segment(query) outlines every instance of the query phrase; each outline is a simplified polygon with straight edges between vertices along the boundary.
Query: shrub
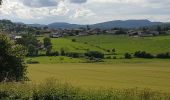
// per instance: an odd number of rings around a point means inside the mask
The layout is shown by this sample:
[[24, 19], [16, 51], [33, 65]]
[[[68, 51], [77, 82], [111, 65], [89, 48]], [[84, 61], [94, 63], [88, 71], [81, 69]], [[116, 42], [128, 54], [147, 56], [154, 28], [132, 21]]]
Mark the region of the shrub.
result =
[[49, 56], [59, 56], [59, 52], [57, 51], [53, 52], [52, 52], [47, 55]]
[[159, 53], [161, 54], [157, 54], [156, 57], [159, 58], [164, 58], [165, 59], [170, 58], [170, 54], [168, 53]]
[[152, 54], [148, 53], [147, 53], [144, 51], [139, 51], [135, 52], [134, 56], [138, 58], [154, 58], [154, 56]]
[[113, 59], [117, 59], [117, 57], [115, 56], [113, 56]]
[[31, 59], [30, 59], [26, 61], [28, 65], [29, 64], [39, 64], [39, 62], [37, 61], [35, 61]]
[[76, 42], [76, 39], [72, 39], [72, 42]]
[[98, 51], [90, 51], [86, 53], [85, 52], [85, 56], [90, 57], [91, 59], [91, 57], [95, 58], [99, 58], [103, 59], [104, 58], [104, 54]]
[[66, 56], [67, 52], [68, 52], [68, 48], [61, 48], [60, 51], [60, 55], [62, 56]]
[[68, 84], [61, 84], [61, 83], [50, 80], [47, 80], [47, 81], [40, 84], [35, 85], [29, 84], [22, 84], [14, 83], [4, 84], [0, 84], [0, 99], [3, 100], [169, 100], [170, 96], [169, 92], [166, 93], [158, 91], [153, 91], [149, 89], [136, 89], [138, 88], [130, 89], [103, 89], [85, 89], [73, 87], [72, 85]]
[[68, 57], [78, 58], [82, 56], [80, 53], [72, 52], [70, 52], [66, 54]]
[[107, 56], [106, 59], [111, 59], [112, 57], [111, 56]]
[[132, 58], [131, 54], [127, 53], [124, 54], [125, 59], [131, 59]]
[[90, 57], [88, 63], [98, 62], [102, 62], [104, 61], [100, 58], [98, 58]]
[[110, 53], [110, 50], [108, 50], [106, 51]]

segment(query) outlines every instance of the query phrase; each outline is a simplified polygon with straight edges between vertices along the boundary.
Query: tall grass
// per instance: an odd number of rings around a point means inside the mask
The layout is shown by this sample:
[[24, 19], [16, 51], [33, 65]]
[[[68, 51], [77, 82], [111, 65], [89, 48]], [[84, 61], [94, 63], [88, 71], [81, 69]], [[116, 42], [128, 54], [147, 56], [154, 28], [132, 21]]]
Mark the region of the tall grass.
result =
[[154, 91], [147, 89], [136, 89], [138, 88], [132, 89], [117, 90], [111, 89], [83, 89], [71, 86], [72, 85], [65, 83], [66, 84], [62, 84], [56, 81], [52, 80], [48, 80], [40, 84], [22, 83], [1, 83], [0, 86], [0, 100], [24, 100], [170, 100], [170, 93], [162, 93], [158, 91]]

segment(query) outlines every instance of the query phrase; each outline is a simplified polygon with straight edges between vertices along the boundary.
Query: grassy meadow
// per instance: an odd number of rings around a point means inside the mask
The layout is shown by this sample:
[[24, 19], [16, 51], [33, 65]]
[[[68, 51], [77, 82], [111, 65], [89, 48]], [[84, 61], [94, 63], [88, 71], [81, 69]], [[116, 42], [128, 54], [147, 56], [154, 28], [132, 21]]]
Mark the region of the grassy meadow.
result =
[[129, 88], [136, 88], [134, 87], [143, 88], [149, 88], [155, 90], [170, 91], [170, 60], [163, 61], [159, 60], [148, 61], [144, 62], [145, 61], [139, 62], [139, 60], [135, 60], [131, 62], [126, 61], [126, 62], [122, 60], [123, 61], [118, 60], [120, 61], [115, 61], [115, 63], [109, 64], [104, 63], [92, 64], [82, 63], [56, 64], [41, 64], [29, 65], [28, 69], [28, 75], [30, 79], [34, 82], [41, 82], [46, 79], [52, 77], [57, 79], [62, 82], [66, 82], [70, 83], [74, 86], [78, 86], [86, 88], [97, 88], [101, 87], [106, 88], [116, 88], [120, 89]]
[[122, 54], [127, 53], [125, 52], [134, 53], [136, 51], [140, 50], [141, 51], [145, 51], [151, 53], [155, 53], [153, 54], [164, 52], [169, 52], [170, 50], [170, 36], [166, 36], [148, 37], [137, 37], [139, 38], [124, 36], [106, 35], [92, 35], [94, 36], [77, 37], [72, 37], [75, 38], [78, 42], [82, 43], [86, 43], [85, 42], [89, 45], [93, 45], [95, 47], [102, 48], [100, 49], [113, 50], [111, 49], [115, 48], [117, 53], [121, 55]]
[[[170, 91], [170, 59], [139, 59], [135, 58], [131, 59], [121, 59], [126, 52], [133, 53], [139, 50], [148, 52], [154, 54], [166, 52], [170, 52], [170, 36], [145, 37], [141, 37], [137, 38], [125, 36], [119, 35], [121, 36], [115, 35], [93, 35], [91, 36], [74, 37], [56, 38], [51, 39], [53, 46], [53, 51], [60, 51], [61, 48], [65, 48], [69, 52], [76, 52], [83, 53], [89, 50], [93, 50], [102, 52], [106, 54], [109, 54], [108, 50], [116, 49], [116, 56], [121, 58], [115, 59], [104, 59], [104, 62], [96, 63], [87, 63], [87, 59], [83, 58], [73, 58], [61, 56], [53, 57], [49, 57], [45, 56], [43, 57], [39, 57], [27, 58], [27, 60], [31, 59], [31, 60], [40, 62], [37, 64], [33, 64], [29, 65], [28, 69], [28, 73], [30, 80], [37, 82], [41, 82], [47, 78], [52, 77], [57, 79], [62, 82], [69, 82], [75, 86], [97, 88], [102, 87], [111, 88], [109, 87], [116, 88], [133, 88], [137, 87], [142, 88], [150, 88], [154, 90]], [[77, 40], [74, 42], [71, 40], [73, 39]], [[38, 38], [41, 40], [43, 38]]]
[[[26, 60], [38, 61], [38, 64], [28, 64], [28, 76], [30, 80], [29, 84], [23, 84], [23, 87], [27, 87], [30, 92], [31, 93], [24, 95], [28, 92], [23, 91], [22, 85], [19, 85], [20, 88], [16, 90], [14, 88], [18, 87], [18, 84], [14, 84], [10, 91], [5, 91], [5, 87], [10, 87], [0, 83], [0, 87], [4, 87], [0, 91], [0, 95], [5, 94], [5, 96], [11, 93], [11, 94], [23, 97], [21, 96], [27, 97], [32, 99], [36, 98], [41, 99], [45, 99], [70, 100], [170, 100], [170, 59], [143, 59], [139, 58], [127, 59], [122, 59], [125, 52], [133, 53], [136, 51], [145, 51], [154, 54], [170, 52], [170, 36], [145, 37], [137, 38], [125, 36], [105, 35], [93, 35], [91, 36], [76, 37], [54, 38], [51, 39], [53, 46], [53, 51], [60, 51], [61, 48], [63, 48], [68, 52], [73, 52], [84, 53], [88, 51], [99, 51], [105, 54], [112, 54], [111, 56], [116, 56], [117, 59], [103, 59], [104, 62], [88, 63], [88, 60], [85, 58], [74, 58], [63, 56], [44, 56], [28, 58]], [[47, 83], [43, 81], [49, 78], [52, 78], [57, 80], [60, 84], [51, 85], [50, 80]], [[116, 54], [114, 55], [110, 52], [107, 51], [114, 48], [116, 49]], [[30, 83], [38, 84], [30, 86]], [[42, 41], [42, 37], [38, 39]], [[72, 41], [73, 38], [77, 41]], [[19, 94], [12, 94], [15, 92]]]
[[[61, 47], [62, 48], [66, 48], [68, 51], [75, 52], [86, 52], [87, 50], [91, 50], [100, 51], [106, 53], [107, 53], [107, 50], [111, 50], [114, 48], [115, 48], [117, 53], [119, 54], [123, 54], [126, 52], [132, 52], [132, 53], [139, 50], [144, 51], [146, 51], [150, 53], [155, 53], [169, 52], [170, 50], [170, 36], [166, 36], [148, 37], [138, 37], [138, 38], [126, 36], [119, 35], [121, 36], [115, 35], [94, 35], [90, 36], [75, 37], [59, 38], [52, 38], [53, 49], [59, 51]], [[72, 42], [71, 39], [76, 39], [76, 42]], [[42, 40], [42, 38], [39, 39]]]

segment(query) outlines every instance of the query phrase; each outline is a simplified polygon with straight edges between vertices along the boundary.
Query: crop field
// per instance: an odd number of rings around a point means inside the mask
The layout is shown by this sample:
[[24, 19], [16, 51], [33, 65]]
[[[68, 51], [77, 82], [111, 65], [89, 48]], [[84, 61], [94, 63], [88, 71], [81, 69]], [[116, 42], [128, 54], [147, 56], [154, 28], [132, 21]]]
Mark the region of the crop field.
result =
[[31, 81], [36, 82], [41, 82], [46, 79], [49, 78], [55, 78], [62, 82], [66, 82], [70, 83], [74, 86], [78, 86], [86, 88], [88, 87], [91, 88], [100, 88], [98, 87], [108, 88], [112, 87], [113, 88], [123, 88], [121, 89], [128, 88], [136, 88], [134, 87], [143, 88], [149, 88], [155, 90], [169, 91], [170, 89], [170, 61], [168, 60], [163, 61], [159, 60], [153, 60], [152, 62], [148, 61], [144, 62], [144, 61], [140, 62], [130, 61], [126, 63], [123, 61], [115, 61], [118, 63], [110, 64], [89, 64], [83, 63], [61, 64], [41, 64], [29, 65], [28, 69], [28, 75]]
[[[116, 88], [121, 89], [138, 87], [139, 88], [149, 88], [149, 89], [166, 91], [170, 92], [170, 59], [139, 59], [135, 58], [131, 59], [120, 59], [122, 58], [114, 59], [104, 59], [104, 62], [96, 63], [87, 63], [87, 59], [83, 58], [73, 58], [61, 56], [54, 57], [50, 57], [44, 56], [45, 57], [40, 57], [26, 58], [31, 60], [40, 62], [37, 64], [32, 64], [28, 65], [28, 75], [31, 81], [36, 82], [41, 82], [48, 78], [55, 78], [64, 83], [66, 82], [70, 83], [74, 86], [78, 86], [85, 88], [101, 88], [99, 87], [108, 88]], [[52, 38], [53, 50], [56, 51], [60, 51], [61, 48], [65, 48], [69, 52], [76, 52], [83, 53], [87, 51], [87, 50], [91, 50], [100, 51], [107, 54], [109, 49], [110, 51], [115, 47], [117, 56], [122, 56], [125, 52], [133, 53], [139, 50], [148, 52], [154, 54], [161, 53], [170, 52], [170, 36], [146, 37], [137, 38], [125, 36], [105, 35], [93, 35], [91, 36], [76, 37], [56, 38]], [[73, 42], [72, 39], [77, 40]]]

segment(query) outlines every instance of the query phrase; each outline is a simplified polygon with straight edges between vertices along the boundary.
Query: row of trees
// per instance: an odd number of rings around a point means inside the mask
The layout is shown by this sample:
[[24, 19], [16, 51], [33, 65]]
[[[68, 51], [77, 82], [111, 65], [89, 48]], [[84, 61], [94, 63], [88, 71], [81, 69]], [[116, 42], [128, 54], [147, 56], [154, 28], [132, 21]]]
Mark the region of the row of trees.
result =
[[43, 43], [41, 43], [41, 41], [37, 39], [34, 35], [22, 35], [22, 38], [16, 40], [16, 43], [19, 44], [20, 44], [26, 47], [28, 51], [27, 56], [34, 57], [34, 56], [38, 56], [39, 55], [39, 51], [45, 49], [47, 57], [49, 54], [50, 56], [50, 54], [52, 50], [52, 44], [50, 38], [46, 37], [43, 39]]
[[165, 59], [170, 58], [170, 53], [166, 52], [168, 53], [162, 53], [154, 55], [150, 53], [148, 53], [144, 51], [136, 51], [133, 55], [129, 53], [125, 53], [124, 57], [127, 59], [130, 59], [134, 57], [139, 58], [149, 58], [147, 59], [158, 58]]

